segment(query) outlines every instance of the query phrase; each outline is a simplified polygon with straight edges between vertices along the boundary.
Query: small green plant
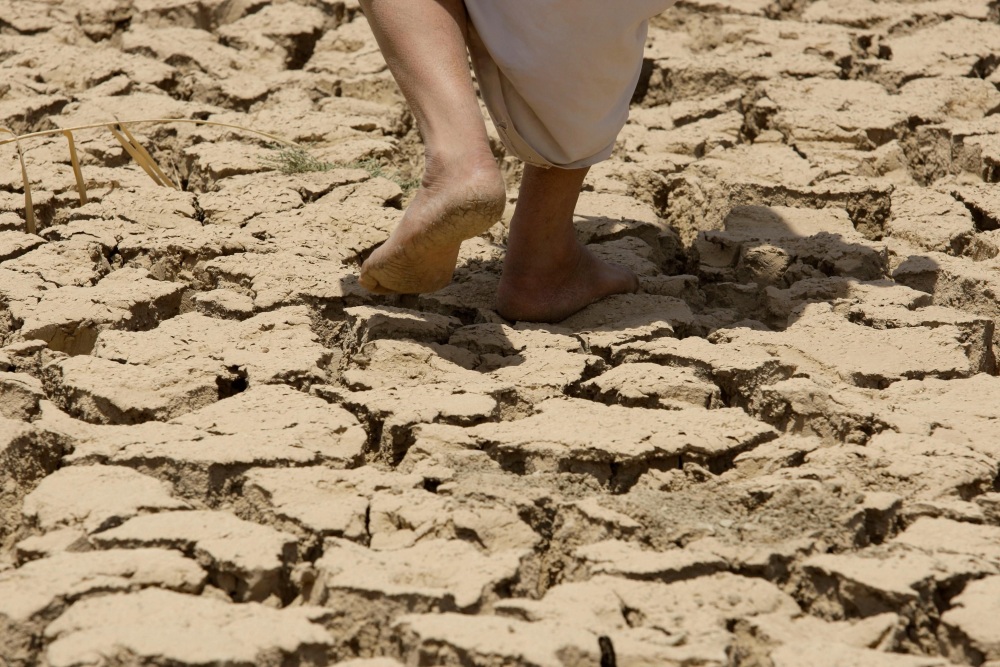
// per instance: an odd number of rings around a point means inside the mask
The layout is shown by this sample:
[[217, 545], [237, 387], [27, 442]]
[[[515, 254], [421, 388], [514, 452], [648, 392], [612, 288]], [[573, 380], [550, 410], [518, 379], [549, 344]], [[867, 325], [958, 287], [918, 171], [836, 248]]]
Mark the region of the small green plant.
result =
[[319, 159], [300, 146], [290, 146], [286, 147], [274, 147], [275, 153], [262, 159], [263, 165], [287, 175], [310, 172], [324, 172], [336, 168], [337, 165]]
[[376, 158], [370, 157], [344, 164], [342, 168], [355, 169], [360, 169], [368, 172], [372, 178], [383, 177], [388, 178], [381, 163]]
[[399, 171], [386, 171], [382, 164], [375, 158], [366, 158], [343, 165], [344, 168], [361, 169], [367, 171], [372, 178], [383, 177], [399, 185], [403, 191], [404, 197], [407, 197], [420, 186], [420, 180], [415, 178], [402, 178]]
[[398, 173], [392, 180], [400, 186], [404, 193], [404, 197], [408, 197], [421, 186], [421, 179], [414, 177], [404, 179], [398, 176]]
[[325, 172], [334, 169], [359, 169], [365, 171], [373, 178], [385, 178], [398, 184], [406, 197], [420, 186], [419, 179], [401, 177], [399, 171], [387, 170], [377, 158], [369, 157], [345, 163], [335, 163], [321, 160], [300, 146], [290, 146], [284, 147], [272, 146], [274, 153], [263, 158], [261, 163], [268, 168], [273, 169], [287, 175], [311, 172]]

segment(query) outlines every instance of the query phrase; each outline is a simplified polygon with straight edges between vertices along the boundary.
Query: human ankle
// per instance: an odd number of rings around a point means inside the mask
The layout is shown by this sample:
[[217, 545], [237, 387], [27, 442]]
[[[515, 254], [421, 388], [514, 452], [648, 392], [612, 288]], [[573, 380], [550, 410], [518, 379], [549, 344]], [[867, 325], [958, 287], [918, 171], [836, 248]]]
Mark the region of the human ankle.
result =
[[466, 169], [471, 165], [478, 168], [500, 169], [484, 136], [479, 140], [462, 140], [453, 136], [445, 142], [426, 143], [424, 154], [428, 172], [434, 169], [449, 172], [460, 172]]
[[585, 253], [583, 246], [574, 238], [553, 242], [552, 238], [545, 242], [532, 243], [528, 240], [518, 243], [508, 243], [503, 269], [503, 277], [512, 282], [532, 282], [540, 280], [550, 283], [555, 283], [574, 273]]

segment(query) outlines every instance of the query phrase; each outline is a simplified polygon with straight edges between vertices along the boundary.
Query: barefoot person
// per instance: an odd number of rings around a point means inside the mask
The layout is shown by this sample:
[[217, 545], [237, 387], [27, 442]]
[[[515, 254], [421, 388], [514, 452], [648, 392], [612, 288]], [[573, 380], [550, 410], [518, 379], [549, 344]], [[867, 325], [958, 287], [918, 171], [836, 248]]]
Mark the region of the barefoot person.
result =
[[609, 157], [618, 134], [628, 117], [628, 104], [639, 77], [648, 18], [671, 6], [672, 0], [404, 0], [360, 0], [389, 68], [410, 106], [425, 146], [426, 166], [421, 187], [388, 240], [371, 255], [361, 268], [360, 285], [378, 294], [431, 292], [450, 283], [461, 242], [484, 232], [500, 218], [505, 204], [505, 186], [489, 146], [467, 62], [470, 52], [483, 98], [506, 148], [526, 163], [518, 200], [509, 231], [507, 252], [497, 296], [497, 311], [509, 320], [557, 322], [604, 296], [636, 291], [639, 281], [628, 269], [602, 261], [576, 240], [572, 217], [588, 167]]

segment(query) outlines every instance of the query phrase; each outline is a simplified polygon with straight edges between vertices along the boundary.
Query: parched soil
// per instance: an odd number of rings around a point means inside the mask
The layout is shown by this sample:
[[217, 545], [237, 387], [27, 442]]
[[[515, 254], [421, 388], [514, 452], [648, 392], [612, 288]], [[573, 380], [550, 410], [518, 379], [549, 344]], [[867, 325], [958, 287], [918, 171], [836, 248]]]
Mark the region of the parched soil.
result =
[[[19, 133], [145, 118], [196, 119], [241, 125], [305, 144], [326, 170], [282, 174], [279, 150], [265, 137], [220, 127], [165, 123], [129, 126], [179, 189], [157, 186], [104, 127], [73, 133], [88, 201], [81, 203], [64, 134], [22, 140], [38, 231], [28, 235], [20, 164], [13, 143], [4, 144], [0, 188], [0, 665], [160, 665], [424, 667], [916, 667], [1000, 665], [1000, 392], [995, 351], [1000, 332], [1000, 9], [989, 0], [686, 0], [654, 20], [632, 115], [613, 158], [591, 170], [575, 221], [584, 243], [641, 275], [641, 293], [607, 299], [555, 326], [504, 322], [492, 308], [507, 233], [504, 223], [464, 245], [454, 285], [422, 297], [377, 298], [357, 286], [357, 267], [395, 225], [423, 165], [411, 120], [355, 0], [0, 0], [0, 125]], [[494, 140], [514, 202], [520, 167]]]

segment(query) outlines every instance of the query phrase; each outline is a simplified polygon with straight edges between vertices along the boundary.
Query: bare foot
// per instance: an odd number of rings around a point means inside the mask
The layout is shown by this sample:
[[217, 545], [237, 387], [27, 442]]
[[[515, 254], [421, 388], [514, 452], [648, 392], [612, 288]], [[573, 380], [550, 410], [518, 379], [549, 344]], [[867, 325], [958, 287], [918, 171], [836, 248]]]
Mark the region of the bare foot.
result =
[[636, 292], [639, 286], [637, 277], [627, 269], [601, 260], [585, 247], [577, 242], [564, 261], [532, 264], [509, 262], [505, 266], [498, 290], [497, 301], [497, 312], [507, 320], [554, 323], [563, 320], [601, 298], [615, 294]]
[[456, 161], [449, 167], [443, 167], [429, 159], [423, 185], [405, 212], [402, 219], [390, 236], [362, 265], [359, 283], [367, 289], [378, 294], [413, 294], [437, 291], [451, 282], [461, 242], [487, 231], [502, 215], [506, 199], [505, 187], [497, 165], [490, 157], [473, 161]]

